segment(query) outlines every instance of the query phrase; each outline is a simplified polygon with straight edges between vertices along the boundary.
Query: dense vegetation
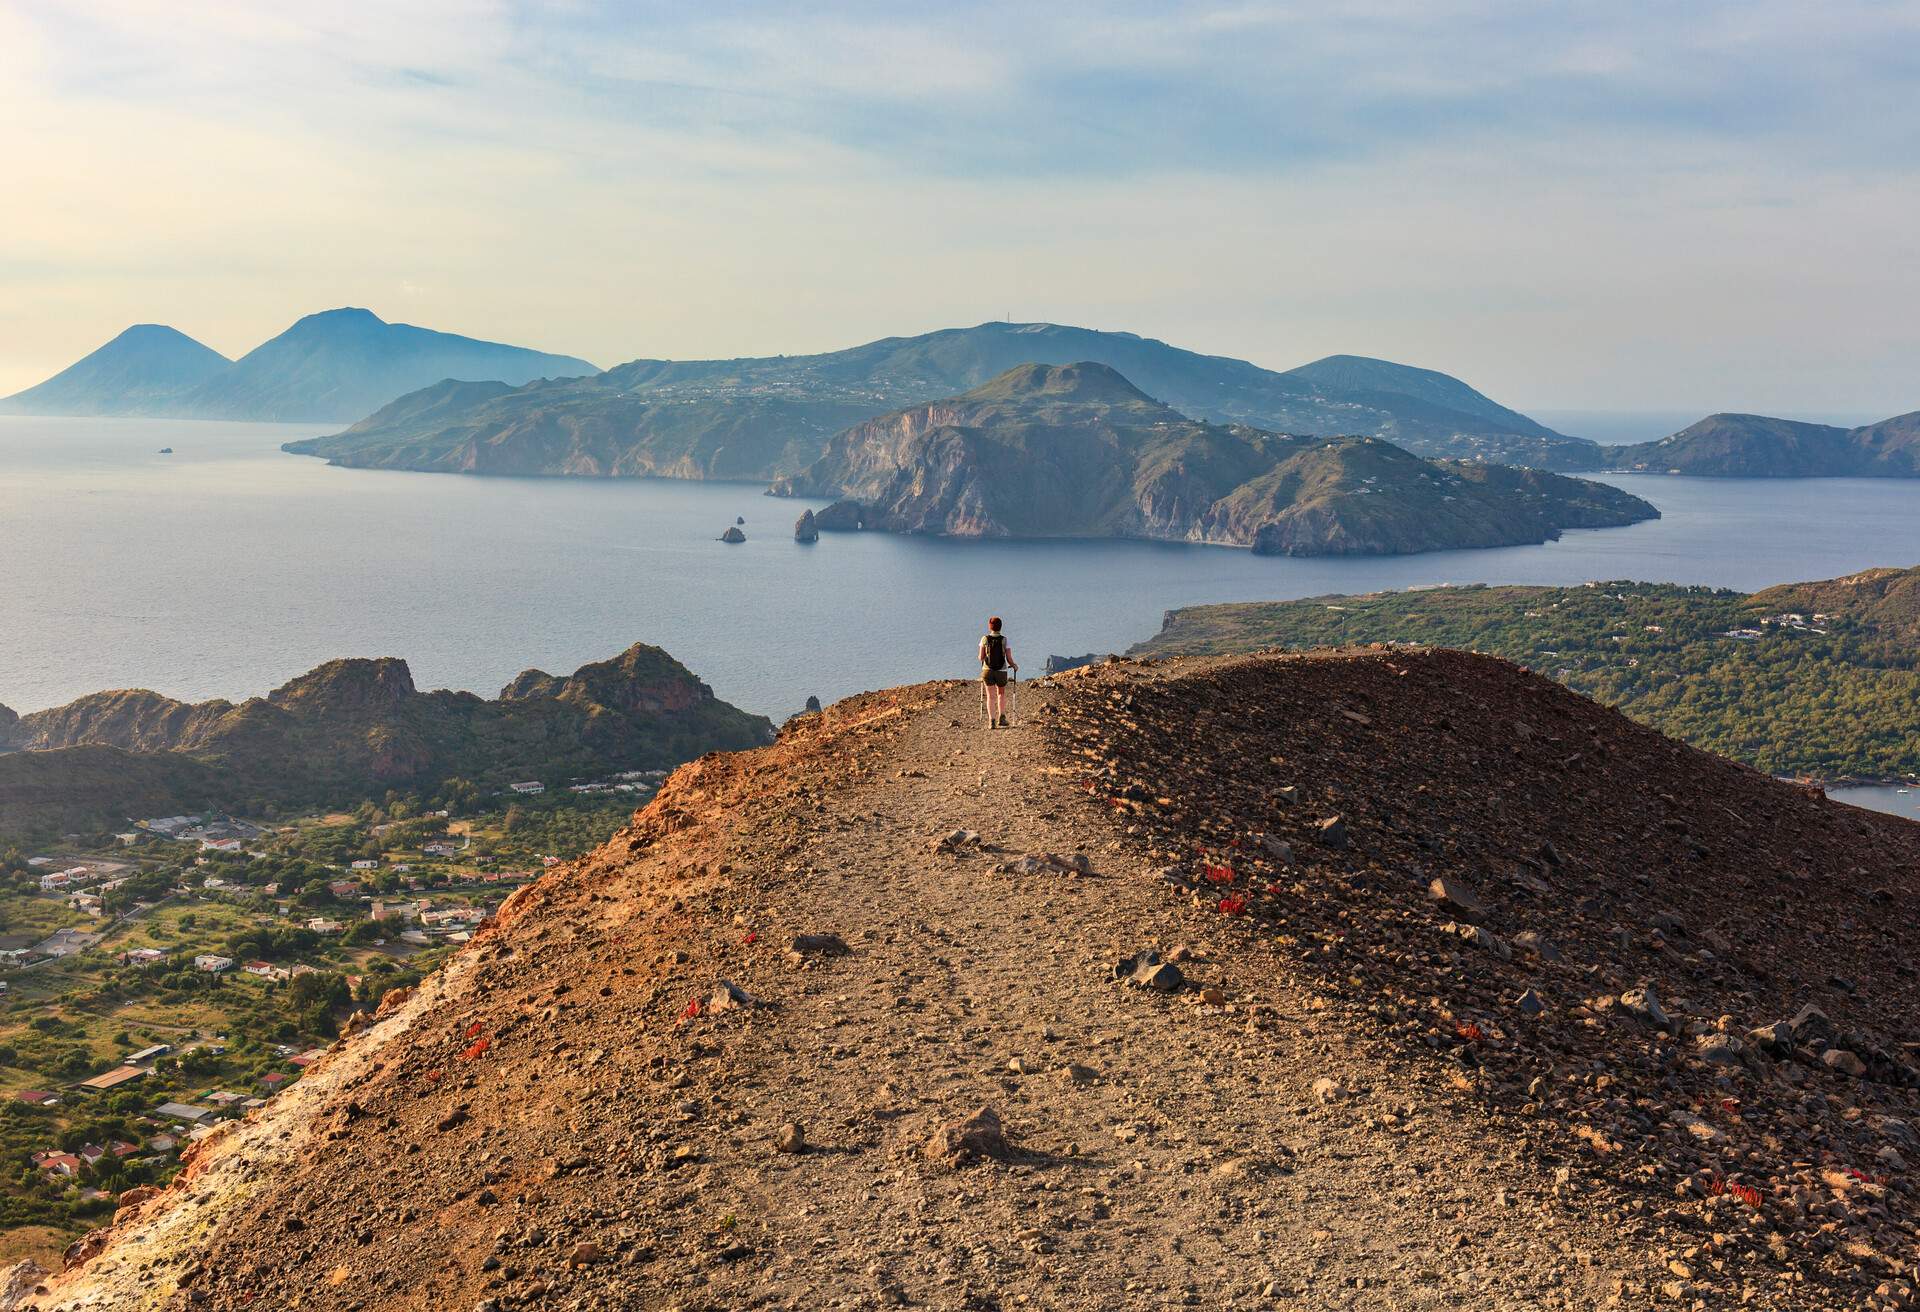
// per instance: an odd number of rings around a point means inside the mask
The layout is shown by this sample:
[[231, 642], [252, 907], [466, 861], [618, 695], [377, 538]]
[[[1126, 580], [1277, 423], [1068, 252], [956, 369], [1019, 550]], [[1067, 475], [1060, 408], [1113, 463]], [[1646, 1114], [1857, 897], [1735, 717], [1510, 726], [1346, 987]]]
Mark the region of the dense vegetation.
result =
[[[1768, 771], [1832, 779], [1909, 777], [1920, 773], [1920, 570], [1882, 570], [1822, 584], [1790, 585], [1755, 594], [1624, 581], [1565, 588], [1480, 586], [1297, 601], [1196, 607], [1170, 613], [1160, 635], [1134, 649], [1136, 654], [1217, 653], [1389, 641], [1461, 648], [1497, 655], [1532, 668], [1680, 739]], [[1797, 611], [1805, 625], [1779, 618]]]

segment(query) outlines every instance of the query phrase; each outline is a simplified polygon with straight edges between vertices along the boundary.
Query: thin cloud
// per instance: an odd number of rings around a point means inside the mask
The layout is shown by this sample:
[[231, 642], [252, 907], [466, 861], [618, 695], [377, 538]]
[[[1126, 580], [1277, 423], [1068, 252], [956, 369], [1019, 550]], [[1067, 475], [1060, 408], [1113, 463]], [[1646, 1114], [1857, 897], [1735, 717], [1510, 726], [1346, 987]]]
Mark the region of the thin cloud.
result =
[[[598, 358], [813, 349], [996, 314], [1001, 308], [1140, 331], [1281, 366], [1341, 349], [1455, 369], [1508, 400], [1566, 406], [1726, 403], [1870, 408], [1917, 404], [1904, 372], [1920, 332], [1880, 306], [1910, 303], [1920, 281], [1909, 216], [1920, 198], [1920, 129], [1907, 106], [1920, 66], [1920, 4], [1528, 4], [1475, 0], [1175, 4], [721, 6], [477, 3], [270, 5], [130, 0], [16, 4], [0, 9], [0, 105], [15, 199], [0, 245], [0, 391], [33, 382], [134, 320], [167, 317], [231, 354], [322, 305], [403, 297], [413, 319]], [[1803, 338], [1823, 324], [1817, 359]]]

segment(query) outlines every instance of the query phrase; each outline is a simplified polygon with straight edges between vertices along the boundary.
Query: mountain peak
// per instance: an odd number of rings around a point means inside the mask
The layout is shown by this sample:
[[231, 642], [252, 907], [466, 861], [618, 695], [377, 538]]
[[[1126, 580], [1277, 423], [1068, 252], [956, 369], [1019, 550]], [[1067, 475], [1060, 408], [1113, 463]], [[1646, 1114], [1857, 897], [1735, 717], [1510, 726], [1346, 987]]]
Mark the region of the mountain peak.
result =
[[338, 659], [329, 661], [273, 691], [267, 699], [274, 704], [293, 711], [335, 713], [346, 711], [367, 712], [388, 709], [417, 693], [407, 663], [396, 657]]
[[303, 316], [298, 322], [353, 322], [380, 325], [387, 322], [370, 310], [362, 307], [337, 307]]
[[374, 332], [391, 326], [371, 310], [358, 307], [339, 307], [302, 316], [283, 333], [282, 337], [323, 333], [356, 332]]
[[142, 322], [129, 327], [73, 365], [41, 383], [0, 401], [0, 412], [44, 415], [140, 414], [162, 412], [175, 399], [231, 366], [229, 359], [169, 325]]
[[1097, 362], [1082, 361], [1063, 365], [1033, 363], [1019, 364], [964, 394], [967, 400], [1025, 400], [1075, 404], [1122, 404], [1153, 401], [1113, 368]]

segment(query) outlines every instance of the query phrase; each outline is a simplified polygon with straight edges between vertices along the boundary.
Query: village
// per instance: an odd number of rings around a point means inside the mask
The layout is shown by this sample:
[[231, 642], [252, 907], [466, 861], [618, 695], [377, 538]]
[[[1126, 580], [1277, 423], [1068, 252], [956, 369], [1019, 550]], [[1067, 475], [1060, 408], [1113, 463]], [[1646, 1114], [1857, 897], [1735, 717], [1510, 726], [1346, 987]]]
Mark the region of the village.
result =
[[463, 814], [402, 799], [268, 825], [221, 813], [146, 817], [110, 834], [73, 835], [30, 854], [0, 848], [0, 1164], [0, 1215], [35, 1252], [110, 1210], [119, 1191], [171, 1178], [184, 1147], [275, 1097], [323, 1054], [353, 1011], [372, 1011], [387, 991], [412, 984], [472, 937], [515, 889], [606, 838], [659, 783], [657, 770], [559, 786], [524, 780], [468, 805]]

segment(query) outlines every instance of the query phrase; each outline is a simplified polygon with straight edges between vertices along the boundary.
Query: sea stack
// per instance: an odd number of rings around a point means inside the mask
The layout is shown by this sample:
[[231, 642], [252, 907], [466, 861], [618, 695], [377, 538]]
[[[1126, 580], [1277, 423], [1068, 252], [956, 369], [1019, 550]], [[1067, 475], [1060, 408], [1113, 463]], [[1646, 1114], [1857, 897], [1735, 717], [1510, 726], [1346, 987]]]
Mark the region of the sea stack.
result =
[[730, 544], [736, 544], [743, 543], [746, 539], [745, 535], [738, 526], [728, 526], [720, 537], [720, 541]]
[[806, 509], [796, 521], [794, 532], [795, 542], [806, 543], [816, 543], [819, 538], [819, 530], [815, 524], [812, 509]]

